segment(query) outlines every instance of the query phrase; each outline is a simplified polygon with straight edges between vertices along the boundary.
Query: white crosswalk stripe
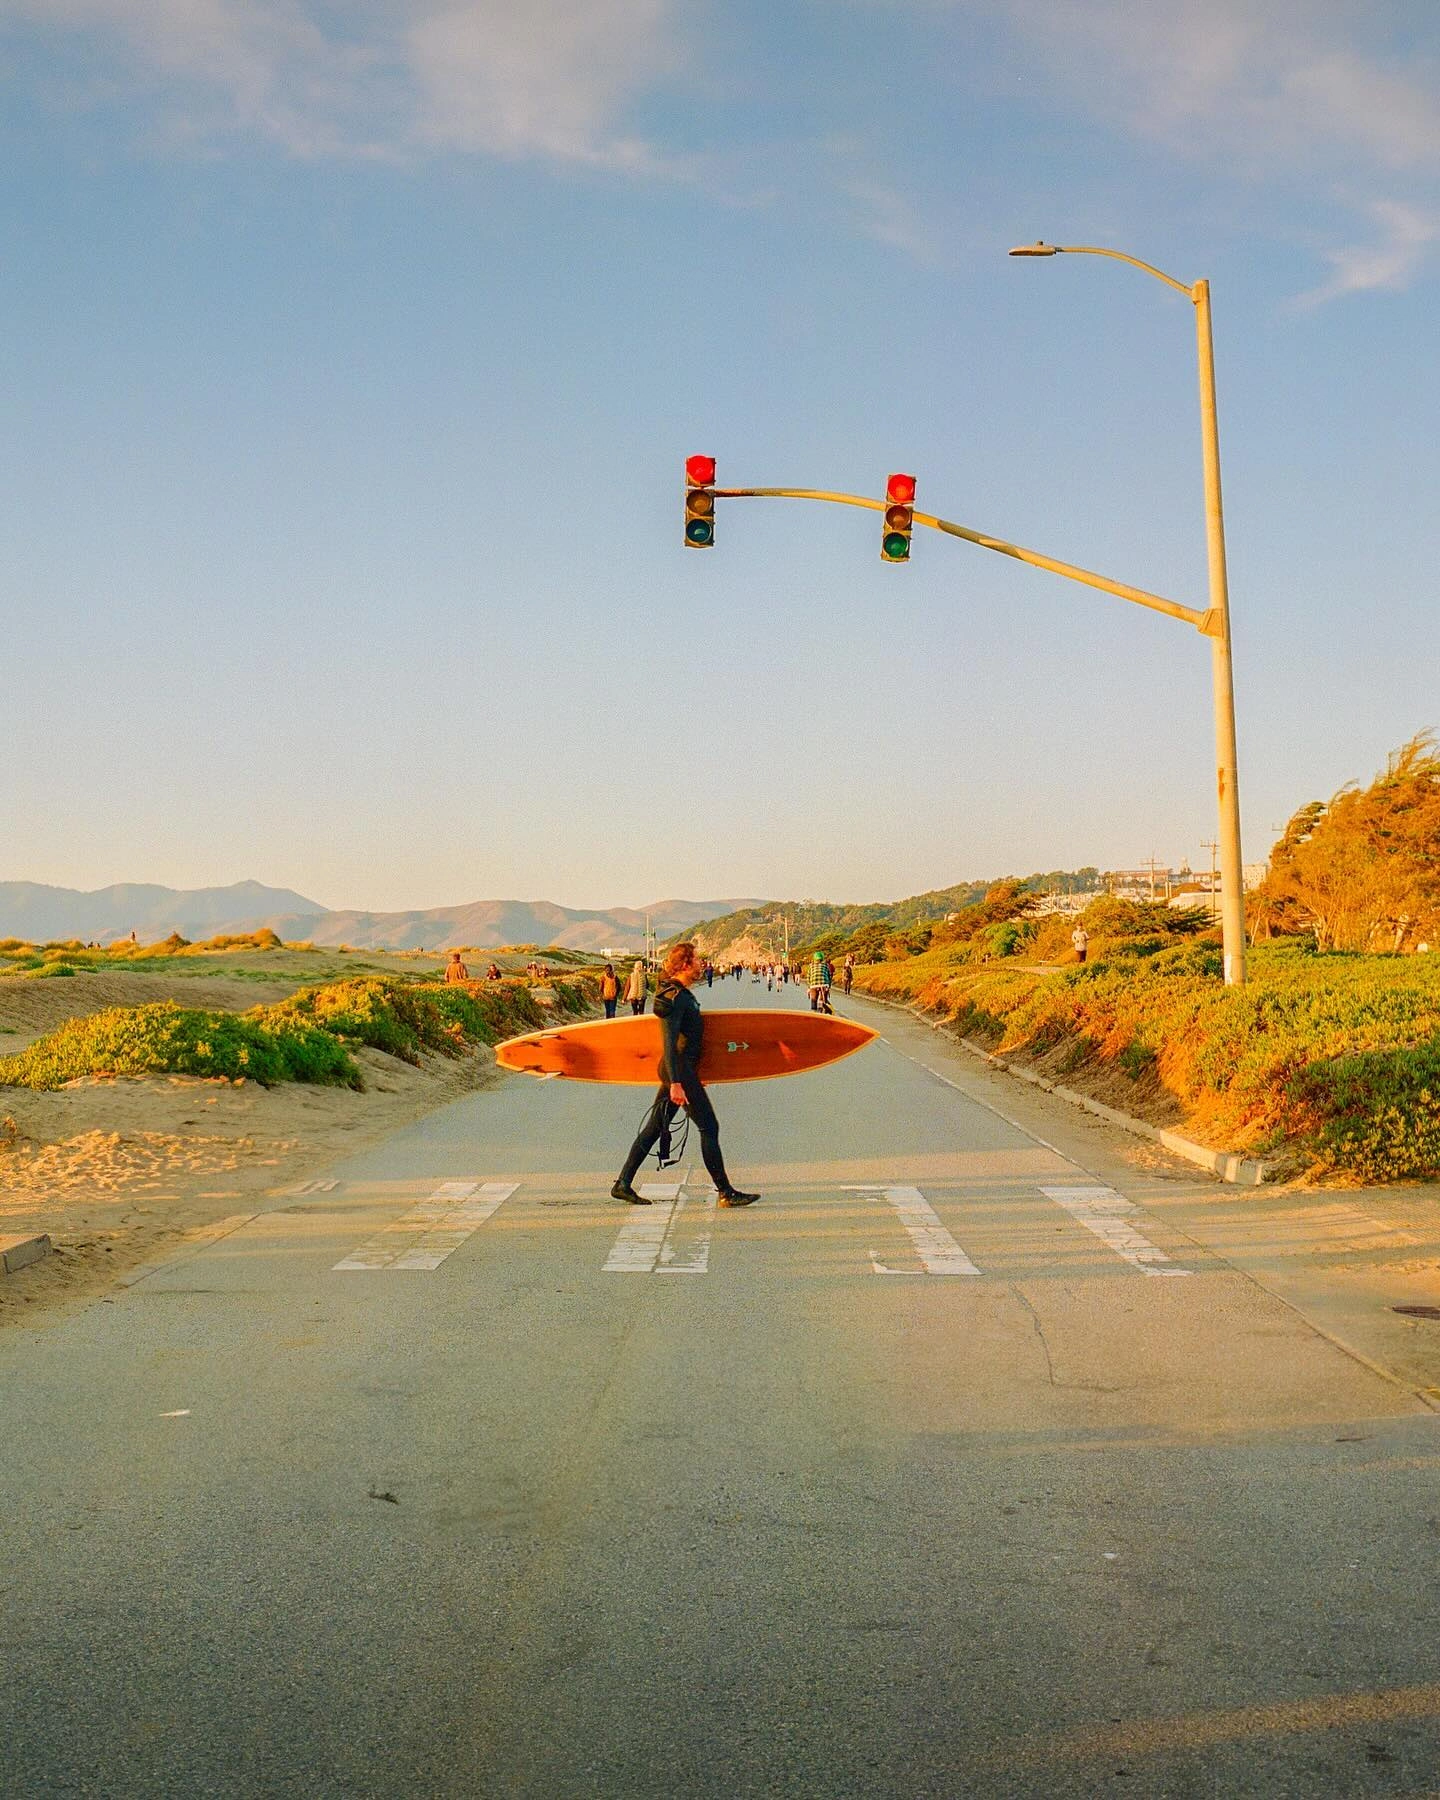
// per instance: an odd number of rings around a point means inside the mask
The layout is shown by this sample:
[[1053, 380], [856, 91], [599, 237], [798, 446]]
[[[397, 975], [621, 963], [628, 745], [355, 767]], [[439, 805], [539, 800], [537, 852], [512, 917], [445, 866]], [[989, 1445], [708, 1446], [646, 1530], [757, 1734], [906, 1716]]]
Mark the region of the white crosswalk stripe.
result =
[[[713, 1188], [702, 1196], [692, 1196], [682, 1190], [677, 1199], [655, 1268], [657, 1274], [705, 1274], [708, 1270], [708, 1260], [718, 1196]], [[700, 1229], [692, 1231], [685, 1229], [698, 1219]]]
[[1193, 1271], [1173, 1263], [1172, 1259], [1143, 1236], [1131, 1221], [1140, 1210], [1113, 1189], [1105, 1186], [1090, 1185], [1070, 1187], [1041, 1187], [1039, 1191], [1068, 1212], [1118, 1255], [1149, 1276], [1189, 1276]]
[[660, 1256], [680, 1192], [679, 1185], [648, 1183], [636, 1190], [653, 1205], [634, 1212], [621, 1228], [603, 1268], [603, 1272], [650, 1273], [654, 1271]]
[[[896, 1185], [881, 1187], [862, 1186], [850, 1187], [845, 1191], [882, 1194], [892, 1207], [909, 1238], [926, 1274], [946, 1276], [977, 1276], [981, 1273], [946, 1227], [919, 1189], [913, 1186]], [[872, 1248], [869, 1252], [873, 1272], [880, 1275], [904, 1275], [921, 1271], [890, 1268]]]
[[519, 1183], [482, 1183], [477, 1179], [450, 1180], [440, 1185], [429, 1196], [332, 1267], [337, 1271], [434, 1271], [518, 1189]]

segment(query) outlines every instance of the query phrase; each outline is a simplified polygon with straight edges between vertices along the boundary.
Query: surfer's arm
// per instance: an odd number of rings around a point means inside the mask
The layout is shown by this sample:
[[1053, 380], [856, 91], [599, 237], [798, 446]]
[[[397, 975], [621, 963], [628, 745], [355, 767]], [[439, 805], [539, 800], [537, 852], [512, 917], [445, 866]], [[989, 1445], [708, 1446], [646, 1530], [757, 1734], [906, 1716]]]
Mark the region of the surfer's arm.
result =
[[698, 1078], [699, 1042], [702, 1030], [698, 1005], [682, 990], [662, 1016], [663, 1028], [662, 1079], [674, 1086]]

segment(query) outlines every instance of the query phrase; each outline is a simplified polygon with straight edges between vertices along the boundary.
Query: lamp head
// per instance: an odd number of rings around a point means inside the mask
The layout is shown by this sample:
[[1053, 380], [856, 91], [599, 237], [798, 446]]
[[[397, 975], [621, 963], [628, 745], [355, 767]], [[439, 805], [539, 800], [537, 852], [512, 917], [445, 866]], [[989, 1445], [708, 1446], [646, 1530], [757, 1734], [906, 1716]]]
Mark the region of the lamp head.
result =
[[1011, 256], [1024, 257], [1046, 257], [1053, 256], [1058, 253], [1058, 247], [1046, 244], [1042, 239], [1033, 245], [1022, 246], [1013, 248], [1007, 253]]

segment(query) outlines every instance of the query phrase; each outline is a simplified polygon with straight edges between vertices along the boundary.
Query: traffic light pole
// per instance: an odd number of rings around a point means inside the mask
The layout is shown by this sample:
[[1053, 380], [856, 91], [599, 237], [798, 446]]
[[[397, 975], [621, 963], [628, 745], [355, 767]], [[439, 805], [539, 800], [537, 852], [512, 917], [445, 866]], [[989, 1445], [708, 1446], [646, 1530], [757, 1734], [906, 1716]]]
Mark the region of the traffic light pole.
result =
[[[1222, 636], [1224, 614], [1215, 606], [1203, 611], [1111, 579], [998, 538], [917, 510], [913, 514], [914, 522], [1075, 581], [1194, 626], [1203, 635], [1217, 640]], [[884, 513], [886, 503], [872, 498], [824, 490], [810, 490], [780, 487], [732, 488], [714, 487], [713, 498], [781, 497], [844, 504]]]

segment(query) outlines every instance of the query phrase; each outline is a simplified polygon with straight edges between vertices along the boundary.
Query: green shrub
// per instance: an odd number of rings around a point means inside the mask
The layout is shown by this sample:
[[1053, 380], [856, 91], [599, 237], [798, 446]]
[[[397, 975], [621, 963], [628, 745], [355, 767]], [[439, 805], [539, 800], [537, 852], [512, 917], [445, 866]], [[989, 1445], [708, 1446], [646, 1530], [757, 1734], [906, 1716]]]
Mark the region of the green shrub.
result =
[[51, 1090], [81, 1076], [168, 1073], [251, 1078], [265, 1085], [289, 1080], [360, 1087], [360, 1071], [340, 1044], [328, 1033], [298, 1025], [270, 1029], [252, 1016], [214, 1013], [162, 1003], [133, 1008], [114, 1008], [66, 1022], [24, 1050], [0, 1059], [0, 1084]]
[[410, 985], [381, 977], [348, 979], [304, 988], [285, 1000], [254, 1010], [268, 1022], [280, 1024], [294, 1022], [321, 1028], [342, 1040], [363, 1044], [418, 1065], [422, 1048], [442, 1048], [443, 1028], [435, 1009]]
[[[427, 983], [420, 990], [434, 1005], [445, 1023], [449, 1041], [478, 1042], [492, 1045], [514, 1035], [543, 1028], [547, 1018], [525, 982], [514, 980], [492, 986], [479, 983]], [[559, 1010], [560, 997], [557, 990], [556, 1003]]]
[[1290, 1079], [1287, 1098], [1309, 1114], [1311, 1153], [1315, 1167], [1322, 1171], [1344, 1171], [1368, 1183], [1422, 1178], [1440, 1172], [1440, 1042], [1439, 1038], [1408, 1051], [1376, 1051], [1336, 1058], [1304, 1067]]

